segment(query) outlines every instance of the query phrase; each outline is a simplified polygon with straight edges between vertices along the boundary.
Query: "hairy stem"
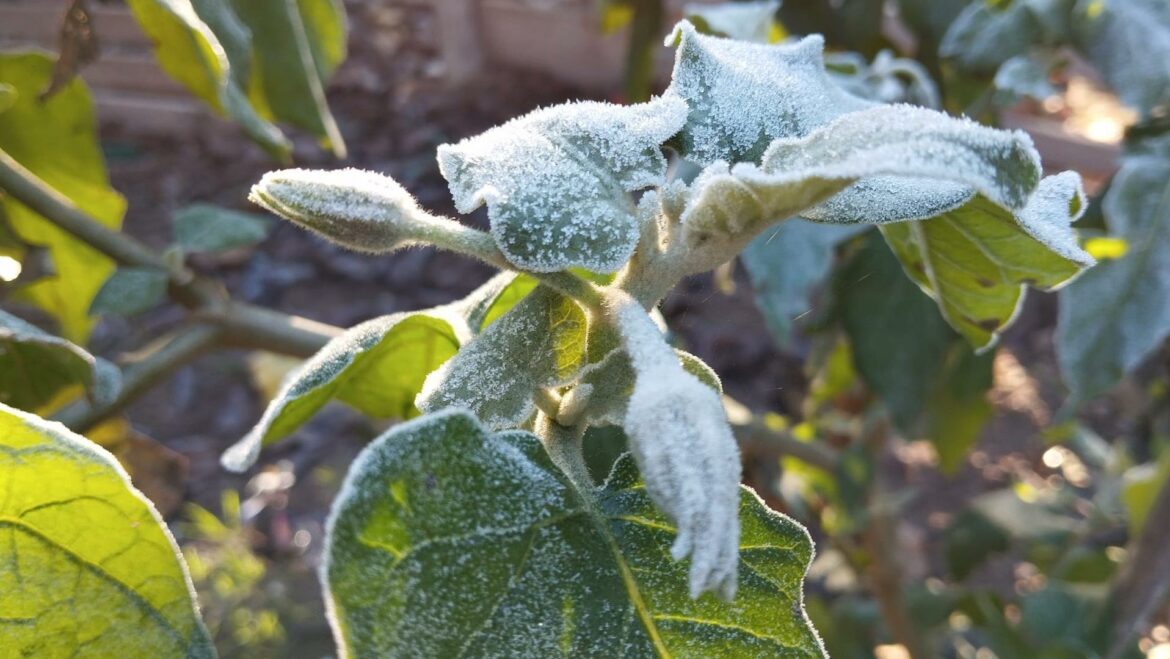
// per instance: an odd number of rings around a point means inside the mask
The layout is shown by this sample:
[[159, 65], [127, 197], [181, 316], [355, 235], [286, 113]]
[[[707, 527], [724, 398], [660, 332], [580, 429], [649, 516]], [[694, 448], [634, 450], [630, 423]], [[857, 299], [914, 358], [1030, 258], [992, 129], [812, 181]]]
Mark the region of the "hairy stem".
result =
[[581, 426], [563, 427], [542, 411], [538, 412], [534, 429], [535, 434], [540, 437], [551, 459], [570, 479], [583, 495], [588, 496], [596, 489], [584, 459], [582, 443], [585, 428]]

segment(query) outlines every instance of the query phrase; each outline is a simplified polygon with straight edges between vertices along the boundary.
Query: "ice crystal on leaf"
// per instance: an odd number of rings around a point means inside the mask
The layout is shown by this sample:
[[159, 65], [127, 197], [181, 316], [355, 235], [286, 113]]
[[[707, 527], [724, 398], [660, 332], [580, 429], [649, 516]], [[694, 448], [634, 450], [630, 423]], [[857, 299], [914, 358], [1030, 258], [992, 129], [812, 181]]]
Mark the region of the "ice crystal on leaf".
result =
[[624, 106], [595, 102], [570, 103], [541, 109], [454, 145], [442, 145], [438, 152], [439, 168], [448, 181], [457, 210], [466, 214], [486, 203], [493, 235], [503, 254], [516, 266], [538, 272], [554, 271], [577, 266], [600, 272], [613, 272], [632, 254], [639, 234], [633, 201], [627, 193], [662, 183], [667, 169], [660, 145], [682, 128], [688, 106], [677, 97], [665, 97], [641, 104]]
[[421, 209], [414, 198], [399, 184], [391, 178], [375, 172], [348, 168], [339, 170], [318, 170], [292, 169], [269, 172], [252, 188], [250, 199], [269, 210], [340, 245], [359, 251], [379, 253], [392, 251], [424, 239], [433, 231], [435, 225], [452, 221], [431, 216]]
[[679, 529], [670, 553], [676, 561], [690, 555], [689, 583], [692, 598], [711, 590], [730, 600], [735, 594], [738, 562], [739, 522], [736, 508], [741, 470], [738, 448], [717, 393], [683, 368], [648, 315], [630, 298], [616, 300], [613, 312], [636, 375], [633, 393], [629, 400], [623, 426], [652, 500]]
[[686, 124], [676, 140], [684, 157], [702, 165], [721, 160], [732, 163], [756, 161], [775, 139], [802, 136], [842, 114], [872, 106], [872, 102], [850, 95], [831, 80], [823, 66], [824, 39], [819, 36], [809, 36], [794, 44], [765, 45], [701, 35], [690, 22], [682, 21], [676, 27], [665, 43], [679, 43], [671, 82], [666, 95], [676, 95], [686, 100], [690, 108]]

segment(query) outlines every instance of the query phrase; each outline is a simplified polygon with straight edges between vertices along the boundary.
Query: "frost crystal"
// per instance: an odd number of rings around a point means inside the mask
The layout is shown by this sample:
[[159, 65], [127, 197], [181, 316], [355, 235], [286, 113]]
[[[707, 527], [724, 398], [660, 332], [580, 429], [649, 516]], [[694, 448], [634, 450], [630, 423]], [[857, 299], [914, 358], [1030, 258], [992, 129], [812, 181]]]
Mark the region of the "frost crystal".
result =
[[349, 168], [338, 170], [287, 169], [268, 173], [251, 189], [250, 199], [269, 210], [340, 245], [359, 251], [378, 253], [388, 252], [425, 238], [442, 220], [426, 214], [410, 194], [392, 178], [373, 172]]
[[639, 236], [633, 201], [627, 193], [661, 183], [667, 168], [660, 146], [683, 126], [688, 106], [678, 97], [666, 97], [628, 107], [596, 102], [571, 103], [539, 110], [454, 145], [442, 145], [437, 153], [441, 172], [447, 178], [457, 210], [466, 214], [487, 203], [493, 237], [509, 261], [522, 268], [539, 272], [556, 271], [575, 265], [606, 273], [617, 269], [630, 257]]
[[730, 601], [736, 590], [739, 540], [738, 487], [741, 471], [738, 448], [727, 421], [719, 396], [699, 379], [685, 371], [649, 317], [632, 299], [618, 300], [614, 313], [637, 376], [624, 424], [634, 456], [643, 475], [650, 497], [679, 530], [670, 552], [676, 561], [690, 555], [690, 595], [695, 598], [705, 591], [714, 591]]
[[821, 36], [810, 36], [792, 45], [764, 45], [701, 35], [689, 22], [683, 21], [676, 26], [667, 43], [679, 42], [671, 83], [666, 96], [676, 95], [686, 100], [692, 110], [678, 139], [684, 157], [703, 165], [722, 160], [729, 162], [756, 161], [771, 142], [779, 138], [802, 136], [842, 114], [870, 107], [873, 103], [851, 95], [837, 86], [825, 71], [822, 57], [824, 42]]

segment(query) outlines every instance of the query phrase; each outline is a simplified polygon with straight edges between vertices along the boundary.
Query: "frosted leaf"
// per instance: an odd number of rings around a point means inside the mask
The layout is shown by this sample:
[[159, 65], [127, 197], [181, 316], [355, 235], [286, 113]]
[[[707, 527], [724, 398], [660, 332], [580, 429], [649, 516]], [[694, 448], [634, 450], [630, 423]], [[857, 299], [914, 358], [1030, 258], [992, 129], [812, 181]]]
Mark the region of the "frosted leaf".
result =
[[995, 344], [1000, 332], [1014, 320], [1026, 287], [1048, 290], [1059, 288], [1095, 260], [1081, 249], [1069, 224], [1080, 216], [1086, 206], [1078, 174], [1067, 172], [1044, 179], [1023, 209], [1014, 214], [980, 195], [958, 208], [926, 221], [881, 225], [882, 232], [901, 261], [907, 274], [935, 299], [946, 321], [979, 349]]
[[373, 319], [355, 326], [333, 339], [313, 357], [290, 375], [257, 424], [248, 434], [224, 452], [220, 462], [230, 471], [243, 471], [255, 463], [262, 448], [291, 434], [331, 400], [340, 400], [375, 418], [410, 418], [419, 414], [413, 402], [428, 375], [456, 353], [460, 345], [470, 339], [470, 332], [457, 309], [452, 305], [423, 311], [399, 313]]
[[[583, 369], [579, 376], [579, 384], [564, 396], [558, 420], [563, 426], [579, 422], [589, 425], [622, 425], [626, 416], [628, 399], [633, 393], [636, 373], [628, 355], [619, 349], [612, 351], [602, 360]], [[722, 394], [722, 386], [717, 374], [703, 361], [687, 352], [675, 349], [675, 353], [682, 368], [718, 394]]]
[[129, 476], [110, 452], [59, 424], [0, 404], [0, 515], [0, 640], [3, 657], [183, 657], [189, 659], [211, 659], [216, 654], [196, 606], [194, 590], [175, 540], [151, 502], [132, 486]]
[[252, 188], [249, 199], [274, 213], [347, 248], [363, 252], [382, 253], [427, 240], [427, 236], [453, 221], [431, 216], [421, 209], [414, 198], [399, 184], [391, 178], [374, 172], [349, 168], [337, 170], [292, 169], [269, 172]]
[[612, 311], [636, 376], [623, 424], [633, 454], [641, 470], [651, 499], [679, 529], [670, 552], [675, 561], [690, 556], [689, 582], [692, 599], [709, 590], [730, 601], [735, 592], [738, 566], [739, 519], [735, 511], [741, 468], [738, 446], [730, 428], [718, 393], [684, 370], [652, 321], [635, 301], [619, 301]]
[[[923, 217], [962, 202], [969, 193], [951, 186], [938, 190], [928, 186], [920, 204], [914, 197], [909, 179], [927, 177], [974, 188], [1004, 207], [1021, 208], [1040, 178], [1039, 159], [1026, 134], [992, 129], [926, 109], [907, 106], [880, 106], [845, 116], [803, 138], [777, 140], [769, 147], [760, 166], [744, 163], [731, 168], [720, 162], [707, 167], [692, 184], [692, 192], [682, 218], [684, 236], [691, 247], [712, 253], [701, 265], [716, 266], [770, 224], [802, 212], [830, 221], [838, 219], [834, 214], [806, 210], [862, 179], [866, 181], [846, 198], [841, 219], [871, 221], [868, 211], [881, 220]], [[890, 210], [883, 210], [881, 203], [890, 203]], [[882, 196], [893, 192], [891, 200]]]
[[701, 20], [712, 30], [722, 36], [735, 40], [762, 43], [769, 43], [775, 24], [775, 16], [781, 4], [780, 0], [765, 0], [745, 2], [723, 2], [716, 4], [689, 4], [684, 7], [683, 14], [692, 20], [696, 18]]
[[1056, 58], [1036, 53], [1031, 53], [1007, 59], [998, 69], [993, 81], [996, 88], [997, 100], [1001, 105], [1008, 105], [1026, 97], [1041, 101], [1060, 92], [1050, 80], [1050, 71], [1057, 66]]
[[1024, 53], [1038, 41], [1039, 29], [1035, 17], [1024, 0], [1016, 0], [999, 6], [993, 6], [986, 2], [974, 2], [966, 6], [949, 27], [939, 46], [939, 55], [952, 61], [965, 71], [983, 73], [994, 73], [1003, 61]]
[[604, 487], [581, 493], [551, 461], [537, 438], [527, 432], [490, 433], [465, 411], [447, 411], [401, 424], [370, 444], [354, 462], [330, 514], [322, 578], [331, 623], [342, 657], [390, 656], [453, 657], [505, 656], [520, 659], [551, 657], [760, 656], [824, 657], [824, 652], [803, 610], [801, 588], [812, 551], [811, 539], [797, 523], [767, 509], [749, 489], [738, 490], [737, 513], [743, 524], [741, 553], [745, 568], [734, 604], [711, 597], [689, 599], [686, 566], [668, 558], [675, 530], [652, 505], [631, 459], [619, 459]]
[[503, 428], [519, 424], [534, 412], [533, 394], [536, 389], [563, 384], [580, 369], [585, 360], [587, 321], [584, 313], [576, 302], [554, 291], [543, 287], [535, 290], [461, 349], [456, 356], [428, 376], [416, 400], [417, 407], [424, 412], [435, 412], [451, 406], [469, 410], [491, 428]]
[[473, 335], [478, 334], [492, 322], [509, 310], [535, 288], [538, 282], [530, 276], [513, 272], [500, 272], [457, 303]]
[[[50, 403], [66, 389], [79, 385], [85, 387], [90, 397], [98, 404], [114, 400], [122, 387], [121, 373], [117, 367], [103, 359], [95, 357], [82, 348], [62, 338], [48, 333], [16, 316], [0, 310], [0, 401], [18, 408], [35, 411]], [[37, 368], [28, 368], [28, 364], [36, 364]]]
[[492, 235], [508, 260], [522, 269], [545, 272], [577, 266], [598, 272], [613, 272], [633, 253], [639, 235], [632, 198], [627, 193], [662, 183], [667, 168], [660, 146], [681, 128], [688, 108], [679, 98], [665, 97], [641, 104], [624, 106], [595, 102], [570, 103], [539, 110], [456, 144], [438, 147], [440, 172], [446, 177], [457, 209], [466, 214], [487, 203]]
[[839, 88], [825, 71], [822, 57], [824, 42], [821, 36], [809, 36], [794, 44], [765, 45], [701, 35], [688, 21], [678, 23], [666, 44], [678, 42], [671, 84], [666, 93], [684, 98], [691, 109], [686, 122], [676, 141], [683, 156], [702, 165], [721, 160], [727, 162], [756, 161], [775, 139], [802, 136], [843, 114], [873, 106], [872, 102], [855, 97]]

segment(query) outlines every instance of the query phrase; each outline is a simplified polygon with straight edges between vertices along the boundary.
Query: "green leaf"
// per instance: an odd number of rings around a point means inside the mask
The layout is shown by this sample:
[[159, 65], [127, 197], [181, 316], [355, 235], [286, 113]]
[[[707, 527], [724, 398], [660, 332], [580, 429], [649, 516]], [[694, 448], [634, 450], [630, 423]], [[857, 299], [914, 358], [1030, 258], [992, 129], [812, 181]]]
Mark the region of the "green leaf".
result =
[[439, 146], [438, 157], [441, 171], [448, 182], [457, 210], [467, 214], [486, 203], [493, 237], [508, 260], [522, 269], [545, 272], [576, 266], [598, 272], [612, 272], [625, 263], [634, 250], [639, 234], [634, 201], [627, 193], [662, 183], [667, 165], [659, 146], [678, 131], [686, 117], [686, 105], [676, 97], [665, 97], [642, 104], [623, 106], [594, 102], [570, 103], [536, 111], [454, 145]]
[[7, 493], [0, 503], [0, 543], [5, 549], [0, 562], [0, 637], [6, 656], [68, 656], [215, 657], [214, 650], [195, 606], [195, 593], [173, 537], [150, 502], [130, 484], [129, 477], [109, 452], [58, 425], [0, 404], [0, 491]]
[[229, 470], [242, 471], [254, 464], [262, 447], [286, 437], [302, 425], [327, 403], [336, 398], [373, 417], [407, 419], [419, 414], [414, 401], [428, 374], [454, 355], [469, 334], [462, 317], [448, 306], [429, 310], [394, 314], [373, 319], [355, 326], [333, 339], [319, 352], [289, 377], [256, 426], [241, 440], [224, 452], [220, 462]]
[[[816, 221], [835, 223], [876, 222], [929, 217], [952, 206], [969, 194], [961, 188], [972, 187], [1005, 208], [1023, 208], [1040, 179], [1039, 158], [1025, 134], [996, 130], [930, 110], [905, 106], [879, 106], [846, 115], [802, 138], [775, 140], [766, 152], [759, 167], [745, 162], [730, 168], [723, 162], [708, 166], [691, 185], [692, 192], [681, 217], [688, 242], [693, 248], [713, 240], [747, 241], [770, 223], [798, 214]], [[845, 206], [813, 207], [844, 191]], [[922, 178], [938, 179], [944, 184], [938, 189]]]
[[1010, 548], [1010, 538], [1004, 530], [976, 511], [967, 509], [958, 513], [946, 530], [943, 541], [945, 556], [950, 573], [958, 580], [963, 581], [994, 554], [1006, 551]]
[[837, 311], [851, 344], [854, 363], [863, 380], [886, 405], [896, 425], [904, 431], [914, 430], [939, 377], [939, 372], [955, 336], [928, 297], [904, 276], [897, 261], [875, 233], [865, 237], [859, 250], [846, 261], [837, 274], [835, 285]]
[[995, 345], [1001, 330], [1012, 322], [1022, 301], [1026, 287], [1052, 291], [1070, 280], [1095, 260], [1080, 248], [1069, 225], [1082, 214], [1085, 204], [1077, 174], [1066, 173], [1044, 179], [1026, 206], [1015, 215], [980, 195], [960, 207], [925, 221], [882, 225], [881, 230], [903, 264], [907, 274], [936, 300], [945, 319], [977, 349]]
[[48, 404], [60, 401], [61, 394], [74, 386], [84, 387], [95, 402], [105, 403], [114, 399], [121, 387], [121, 374], [115, 366], [90, 354], [81, 348], [65, 340], [47, 333], [17, 317], [0, 310], [0, 402], [28, 411], [39, 411]]
[[1170, 333], [1170, 140], [1127, 154], [1104, 200], [1103, 208], [1110, 234], [1124, 239], [1130, 248], [1122, 258], [1105, 260], [1061, 290], [1056, 339], [1058, 362], [1075, 404], [1107, 390], [1155, 350]]
[[226, 3], [212, 0], [128, 0], [128, 4], [137, 21], [154, 45], [159, 64], [169, 75], [218, 112], [223, 113], [237, 121], [249, 136], [277, 158], [286, 160], [291, 152], [291, 144], [279, 129], [261, 115], [245, 95], [251, 73], [251, 33]]
[[257, 215], [228, 209], [208, 204], [193, 204], [177, 211], [173, 217], [173, 228], [175, 241], [185, 252], [218, 252], [254, 245], [266, 239], [272, 224], [266, 219]]
[[1170, 5], [1162, 0], [1079, 0], [1077, 7], [1077, 42], [1123, 101], [1147, 116], [1158, 104], [1170, 102]]
[[96, 295], [89, 311], [96, 315], [109, 314], [129, 316], [141, 313], [155, 307], [165, 299], [169, 278], [166, 272], [151, 268], [138, 268], [129, 267], [118, 269], [103, 285]]
[[743, 523], [738, 594], [733, 604], [711, 597], [689, 598], [686, 565], [668, 558], [674, 530], [652, 506], [628, 455], [619, 461], [605, 486], [591, 493], [578, 492], [550, 461], [536, 437], [520, 431], [490, 434], [465, 412], [451, 411], [398, 426], [369, 446], [353, 465], [331, 513], [323, 577], [334, 633], [344, 656], [387, 656], [407, 652], [425, 656], [618, 656], [821, 657], [824, 652], [802, 609], [801, 585], [813, 549], [807, 533], [792, 520], [768, 510], [750, 490], [741, 489], [739, 513]]
[[757, 238], [741, 253], [741, 260], [749, 276], [757, 305], [760, 309], [775, 341], [782, 348], [791, 345], [794, 322], [810, 310], [810, 296], [814, 289], [829, 273], [836, 245], [868, 229], [866, 225], [821, 225], [792, 217]]
[[995, 72], [1004, 61], [1027, 52], [1037, 38], [1038, 26], [1026, 0], [1011, 0], [1001, 3], [994, 3], [989, 0], [977, 0], [967, 6], [958, 16], [947, 31], [940, 45], [939, 56], [951, 60], [963, 70], [969, 72], [990, 74]]
[[757, 162], [771, 143], [778, 139], [804, 136], [842, 114], [870, 107], [873, 103], [850, 95], [833, 83], [824, 69], [822, 58], [824, 39], [818, 35], [807, 37], [795, 44], [767, 45], [701, 35], [688, 21], [677, 24], [666, 44], [678, 43], [671, 83], [665, 96], [677, 95], [686, 101], [690, 109], [685, 125], [673, 142], [684, 157], [702, 165], [717, 162]]
[[[0, 82], [12, 86], [18, 94], [15, 102], [3, 115], [0, 125], [0, 148], [91, 216], [115, 231], [120, 227], [125, 207], [125, 200], [110, 187], [103, 159], [97, 143], [92, 105], [88, 90], [80, 80], [71, 81], [43, 103], [37, 100], [38, 93], [47, 87], [52, 76], [53, 60], [40, 53], [0, 53]], [[72, 341], [85, 344], [94, 323], [88, 312], [92, 301], [103, 282], [114, 270], [113, 261], [9, 196], [0, 196], [0, 210], [23, 243], [47, 247], [51, 253], [56, 276], [43, 277], [20, 289], [20, 297], [44, 309], [60, 323], [62, 336]]]
[[1131, 538], [1139, 538], [1158, 494], [1170, 479], [1170, 453], [1166, 453], [1158, 462], [1139, 465], [1127, 469], [1122, 475], [1120, 497], [1126, 513]]
[[345, 57], [346, 41], [345, 12], [339, 0], [273, 0], [262, 2], [251, 0], [232, 0], [231, 4], [242, 22], [251, 32], [253, 61], [248, 92], [251, 101], [263, 114], [305, 130], [317, 137], [321, 144], [339, 158], [345, 158], [346, 146], [325, 100], [325, 82]]
[[521, 423], [534, 412], [533, 394], [536, 389], [564, 384], [581, 368], [585, 360], [587, 321], [583, 310], [575, 301], [542, 286], [530, 294], [461, 349], [457, 355], [428, 377], [415, 403], [422, 412], [435, 412], [452, 406], [470, 410], [490, 427], [500, 428]]
[[0, 83], [0, 114], [14, 105], [19, 95], [16, 89], [12, 85], [5, 83]]

